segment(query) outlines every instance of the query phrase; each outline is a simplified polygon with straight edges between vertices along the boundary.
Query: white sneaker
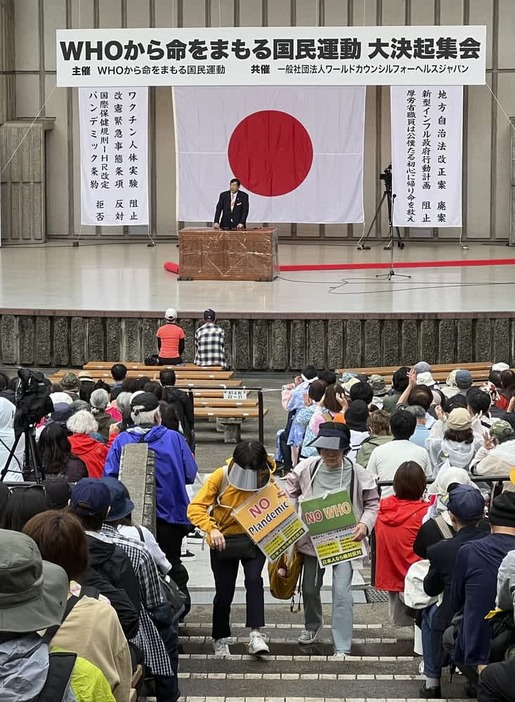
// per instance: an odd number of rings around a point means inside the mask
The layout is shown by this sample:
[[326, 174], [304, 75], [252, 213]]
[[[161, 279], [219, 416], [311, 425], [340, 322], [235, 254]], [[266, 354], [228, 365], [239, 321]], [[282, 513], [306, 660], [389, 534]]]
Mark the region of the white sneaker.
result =
[[267, 654], [270, 652], [264, 636], [258, 631], [253, 631], [250, 633], [249, 646], [249, 653], [252, 655], [260, 655]]
[[307, 645], [315, 643], [318, 639], [321, 630], [323, 629], [321, 625], [318, 630], [303, 630], [298, 638], [298, 642], [301, 644]]
[[221, 639], [213, 640], [213, 649], [216, 657], [225, 658], [230, 656], [231, 654], [227, 638], [223, 638]]
[[339, 661], [337, 660], [341, 661], [345, 660], [348, 655], [351, 655], [343, 652], [335, 652], [330, 658], [330, 660]]

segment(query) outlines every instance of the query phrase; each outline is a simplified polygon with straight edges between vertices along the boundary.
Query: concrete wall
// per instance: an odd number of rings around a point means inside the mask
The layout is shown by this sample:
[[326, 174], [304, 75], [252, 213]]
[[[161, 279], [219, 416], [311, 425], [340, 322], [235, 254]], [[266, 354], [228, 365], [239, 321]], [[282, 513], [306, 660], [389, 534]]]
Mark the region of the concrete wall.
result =
[[[288, 320], [265, 318], [242, 319], [235, 318], [219, 320], [225, 331], [229, 363], [237, 370], [276, 370], [299, 369], [309, 362], [320, 368], [348, 368], [372, 365], [393, 365], [410, 364], [422, 359], [432, 363], [444, 363], [482, 361], [505, 361], [515, 366], [515, 320], [507, 317], [491, 317], [415, 316], [403, 319], [354, 318], [340, 319], [334, 315], [329, 318], [292, 319]], [[160, 321], [155, 318], [126, 317], [21, 315], [3, 314], [0, 318], [0, 365], [21, 364], [40, 367], [81, 366], [91, 360], [142, 361], [146, 355], [156, 352], [155, 333]], [[198, 320], [180, 319], [187, 336], [185, 361], [193, 361], [193, 336]]]
[[[32, 118], [41, 110], [41, 117], [55, 117], [55, 127], [47, 133], [46, 192], [47, 238], [74, 237], [128, 236], [128, 229], [80, 227], [79, 141], [77, 93], [74, 89], [55, 89], [55, 29], [60, 28], [141, 26], [304, 25], [486, 24], [488, 28], [488, 86], [476, 86], [465, 89], [464, 158], [464, 239], [508, 240], [511, 200], [510, 188], [511, 176], [510, 124], [505, 114], [515, 114], [515, 44], [512, 39], [515, 22], [515, 2], [511, 0], [14, 0], [2, 0], [2, 10], [6, 16], [7, 35], [15, 39], [15, 58], [10, 43], [5, 44], [4, 64], [15, 63], [15, 94], [9, 102], [18, 118]], [[152, 231], [160, 238], [176, 233], [175, 192], [175, 163], [171, 92], [169, 88], [151, 89], [150, 141], [152, 196]], [[381, 194], [378, 174], [390, 160], [389, 89], [378, 87], [367, 90], [365, 177], [366, 222], [370, 222]], [[362, 227], [354, 225], [280, 225], [281, 236], [288, 238], [346, 238], [360, 236]], [[415, 230], [409, 236], [454, 239], [460, 234], [457, 229]]]

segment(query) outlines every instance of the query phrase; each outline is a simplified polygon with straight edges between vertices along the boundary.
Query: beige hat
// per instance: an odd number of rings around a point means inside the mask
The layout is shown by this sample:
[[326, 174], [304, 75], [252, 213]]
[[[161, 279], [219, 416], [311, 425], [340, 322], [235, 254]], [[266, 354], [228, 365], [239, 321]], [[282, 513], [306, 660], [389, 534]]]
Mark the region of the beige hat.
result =
[[418, 374], [416, 379], [417, 385], [425, 385], [429, 387], [434, 386], [436, 383], [430, 371], [424, 372]]
[[457, 408], [452, 410], [447, 419], [446, 428], [457, 431], [461, 431], [466, 430], [471, 428], [471, 417], [467, 409], [463, 408]]
[[347, 382], [342, 385], [344, 392], [348, 395], [349, 395], [351, 387], [356, 384], [360, 382], [360, 380], [356, 377], [352, 377], [354, 378], [350, 378]]

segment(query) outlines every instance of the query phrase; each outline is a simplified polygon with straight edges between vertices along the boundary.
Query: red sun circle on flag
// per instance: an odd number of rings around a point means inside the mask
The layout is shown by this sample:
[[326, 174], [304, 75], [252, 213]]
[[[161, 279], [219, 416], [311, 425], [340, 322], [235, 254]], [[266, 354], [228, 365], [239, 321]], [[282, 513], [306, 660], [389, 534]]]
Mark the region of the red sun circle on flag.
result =
[[229, 141], [228, 156], [232, 172], [241, 182], [244, 188], [255, 194], [267, 197], [281, 196], [293, 191], [301, 185], [311, 170], [313, 159], [313, 147], [311, 139], [305, 127], [294, 117], [286, 112], [274, 110], [265, 110], [248, 115], [236, 126]]

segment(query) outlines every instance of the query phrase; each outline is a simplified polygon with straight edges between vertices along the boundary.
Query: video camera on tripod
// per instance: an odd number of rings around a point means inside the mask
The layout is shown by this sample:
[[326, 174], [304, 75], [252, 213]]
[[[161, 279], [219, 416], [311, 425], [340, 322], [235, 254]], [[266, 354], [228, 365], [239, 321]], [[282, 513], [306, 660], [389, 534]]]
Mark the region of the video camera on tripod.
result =
[[15, 400], [16, 410], [14, 418], [14, 430], [16, 439], [5, 465], [0, 475], [0, 481], [3, 481], [15, 456], [16, 449], [22, 435], [25, 437], [25, 448], [24, 463], [22, 470], [24, 478], [33, 477], [38, 482], [44, 479], [44, 473], [37, 452], [35, 436], [35, 427], [45, 416], [53, 411], [53, 404], [49, 395], [50, 383], [42, 373], [28, 369], [18, 369], [18, 379], [15, 391]]
[[389, 164], [380, 175], [380, 179], [384, 182], [385, 191], [391, 194], [392, 190], [392, 164]]

